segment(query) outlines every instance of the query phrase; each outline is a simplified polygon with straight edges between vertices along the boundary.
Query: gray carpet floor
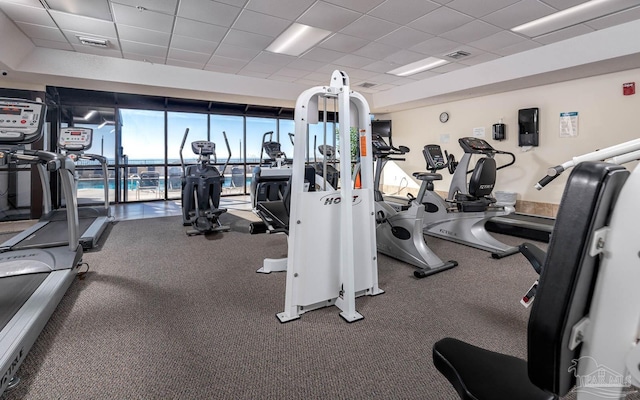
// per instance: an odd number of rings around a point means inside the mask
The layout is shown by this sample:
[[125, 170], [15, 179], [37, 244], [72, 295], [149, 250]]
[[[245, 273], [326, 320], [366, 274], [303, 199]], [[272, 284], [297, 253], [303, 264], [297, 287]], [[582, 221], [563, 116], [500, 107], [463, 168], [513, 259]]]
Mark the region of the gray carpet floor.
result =
[[[264, 257], [285, 257], [288, 245], [284, 235], [248, 235], [249, 212], [224, 215], [233, 231], [214, 235], [187, 237], [179, 217], [173, 217], [117, 222], [100, 248], [83, 256], [91, 268], [84, 280], [75, 280], [20, 369], [21, 385], [3, 395], [2, 400], [29, 399], [457, 399], [454, 390], [432, 365], [431, 349], [434, 342], [449, 335], [486, 348], [526, 358], [526, 325], [529, 311], [518, 302], [537, 276], [521, 254], [495, 261], [488, 253], [437, 239], [428, 239], [429, 246], [443, 259], [456, 259], [460, 264], [457, 268], [420, 280], [413, 279], [413, 268], [383, 255], [379, 259], [379, 285], [387, 292], [379, 296], [358, 298], [356, 305], [364, 319], [349, 325], [339, 317], [337, 308], [331, 307], [307, 313], [298, 320], [282, 325], [274, 315], [284, 309], [285, 273], [256, 274]], [[499, 237], [513, 245], [522, 242], [521, 238]]]

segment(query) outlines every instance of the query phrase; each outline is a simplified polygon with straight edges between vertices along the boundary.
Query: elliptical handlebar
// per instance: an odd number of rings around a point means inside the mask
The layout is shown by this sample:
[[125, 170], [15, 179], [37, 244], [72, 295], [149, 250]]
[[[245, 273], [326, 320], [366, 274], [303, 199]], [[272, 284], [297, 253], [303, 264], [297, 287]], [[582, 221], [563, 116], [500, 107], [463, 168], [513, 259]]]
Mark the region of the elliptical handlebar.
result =
[[186, 171], [182, 152], [189, 132], [189, 128], [186, 128], [180, 148], [180, 149], [179, 153], [180, 157], [182, 172], [183, 177], [186, 176]]
[[224, 175], [224, 172], [230, 161], [231, 155], [231, 150], [227, 136], [225, 131], [222, 131], [223, 135], [228, 152], [228, 157], [222, 169], [222, 171], [221, 175]]

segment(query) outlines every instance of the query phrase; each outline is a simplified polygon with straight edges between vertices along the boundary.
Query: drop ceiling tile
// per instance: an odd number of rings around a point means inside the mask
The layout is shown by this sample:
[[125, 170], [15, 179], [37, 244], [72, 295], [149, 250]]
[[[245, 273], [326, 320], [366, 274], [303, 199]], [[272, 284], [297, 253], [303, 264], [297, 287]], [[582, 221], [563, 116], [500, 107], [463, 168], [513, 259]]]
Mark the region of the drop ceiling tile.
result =
[[209, 0], [181, 0], [179, 5], [178, 16], [216, 25], [229, 27], [235, 21], [241, 10], [241, 8]]
[[29, 38], [36, 39], [43, 39], [63, 42], [67, 42], [67, 40], [60, 30], [57, 28], [45, 26], [31, 24], [20, 22], [16, 22], [16, 24]]
[[213, 42], [205, 40], [183, 36], [173, 35], [171, 39], [171, 47], [174, 48], [184, 50], [211, 54], [215, 51], [218, 46], [219, 42]]
[[475, 20], [460, 27], [442, 34], [440, 36], [447, 39], [461, 43], [469, 42], [481, 39], [496, 33], [500, 31], [500, 29], [483, 21]]
[[394, 69], [398, 67], [399, 65], [400, 64], [389, 62], [391, 61], [377, 61], [375, 62], [370, 64], [362, 67], [363, 70], [380, 73], [384, 73]]
[[492, 52], [502, 56], [506, 56], [522, 52], [539, 47], [542, 45], [532, 40], [525, 40], [525, 41], [500, 49], [495, 50]]
[[461, 46], [461, 43], [439, 37], [434, 37], [410, 48], [410, 50], [421, 53], [425, 55], [435, 56], [436, 55], [449, 53], [452, 51], [454, 51]]
[[296, 19], [316, 1], [314, 0], [250, 0], [246, 6], [247, 9], [278, 17], [292, 21]]
[[429, 33], [433, 35], [437, 35], [452, 30], [472, 21], [472, 17], [463, 14], [459, 12], [446, 7], [441, 7], [409, 23], [409, 26], [418, 30]]
[[446, 73], [461, 69], [468, 67], [467, 65], [457, 64], [459, 63], [449, 63], [430, 70], [429, 71], [442, 74], [442, 73]]
[[222, 42], [223, 44], [248, 48], [261, 51], [269, 45], [273, 41], [272, 37], [236, 30], [231, 28], [228, 33]]
[[324, 62], [332, 62], [341, 57], [345, 55], [345, 53], [318, 47], [315, 47], [310, 50], [301, 56], [301, 58], [315, 61]]
[[12, 3], [19, 4], [25, 6], [29, 6], [44, 9], [41, 2], [38, 0], [4, 0], [1, 2], [6, 3]]
[[559, 10], [563, 10], [580, 4], [585, 2], [585, 0], [543, 0], [546, 4]]
[[640, 7], [637, 7], [630, 9], [616, 13], [603, 17], [586, 22], [585, 25], [586, 25], [597, 30], [603, 29], [620, 24], [640, 19]]
[[295, 81], [299, 78], [284, 76], [285, 75], [280, 75], [276, 73], [277, 74], [270, 75], [269, 78], [270, 80], [274, 80], [284, 82], [288, 82], [290, 83]]
[[359, 56], [355, 55], [349, 54], [335, 61], [334, 64], [354, 68], [360, 68], [364, 66], [368, 65], [375, 61], [369, 58]]
[[341, 30], [341, 33], [369, 40], [376, 40], [394, 31], [400, 27], [400, 25], [377, 18], [365, 15]]
[[306, 11], [303, 15], [298, 18], [297, 22], [315, 27], [332, 31], [338, 31], [358, 19], [363, 14], [327, 3], [323, 1], [318, 1]]
[[259, 72], [245, 69], [241, 69], [237, 74], [239, 75], [257, 78], [264, 79], [266, 79], [271, 75], [268, 73]]
[[326, 64], [319, 62], [300, 58], [288, 64], [287, 68], [288, 67], [295, 69], [299, 69], [309, 71], [316, 71], [321, 67]]
[[485, 52], [485, 53], [474, 55], [457, 60], [458, 63], [466, 65], [471, 66], [501, 58], [501, 56], [493, 53]]
[[260, 50], [251, 49], [243, 47], [233, 46], [224, 44], [220, 44], [216, 50], [215, 55], [230, 58], [247, 61], [251, 60], [260, 53]]
[[331, 77], [328, 77], [326, 73], [318, 72], [313, 72], [304, 76], [303, 79], [311, 80], [313, 81], [320, 82], [324, 82], [328, 81]]
[[140, 6], [145, 8], [148, 10], [174, 15], [175, 14], [178, 1], [176, 0], [164, 0], [160, 1], [156, 0], [112, 0], [112, 3], [116, 3], [126, 5], [133, 7]]
[[376, 40], [376, 42], [402, 48], [408, 48], [424, 41], [432, 37], [432, 35], [427, 33], [404, 26], [383, 37]]
[[65, 42], [54, 41], [50, 40], [33, 38], [34, 39], [31, 39], [34, 44], [38, 47], [50, 48], [62, 50], [68, 50], [73, 51], [74, 49], [69, 43]]
[[118, 32], [120, 39], [161, 46], [168, 46], [171, 36], [169, 33], [145, 29], [126, 25], [118, 24]]
[[384, 61], [388, 61], [399, 65], [403, 65], [411, 63], [425, 58], [425, 55], [423, 54], [407, 50], [401, 50], [389, 56], [384, 58]]
[[243, 10], [233, 25], [233, 28], [236, 29], [248, 32], [255, 33], [267, 36], [276, 37], [286, 29], [291, 23], [290, 21], [280, 18], [248, 10]]
[[514, 27], [534, 20], [556, 12], [557, 10], [537, 0], [523, 0], [519, 2], [490, 14], [482, 18], [485, 21], [489, 23], [505, 29], [510, 29]]
[[193, 69], [203, 69], [206, 63], [202, 62], [196, 62], [186, 61], [182, 59], [177, 59], [167, 58], [166, 63], [164, 64], [175, 66]]
[[228, 30], [228, 28], [224, 27], [191, 20], [183, 18], [177, 17], [175, 23], [174, 34], [205, 40], [216, 42], [220, 42], [224, 37]]
[[[370, 77], [368, 80], [377, 84], [391, 83], [397, 80], [398, 78], [397, 76], [388, 74], [380, 73], [382, 74], [377, 74]], [[392, 67], [388, 69], [386, 70], [388, 71], [393, 69], [393, 67]]]
[[124, 58], [126, 59], [149, 63], [147, 64], [151, 65], [156, 64], [164, 64], [165, 62], [165, 57], [160, 57], [146, 56], [138, 54], [128, 53], [123, 53]]
[[589, 33], [594, 31], [594, 29], [583, 24], [579, 24], [547, 34], [536, 37], [533, 40], [544, 45], [568, 39], [573, 37], [578, 36]]
[[281, 69], [276, 73], [279, 75], [290, 77], [298, 79], [303, 77], [309, 74], [309, 71], [300, 69], [292, 68], [289, 66], [286, 67]]
[[48, 7], [53, 10], [64, 12], [76, 15], [84, 16], [103, 20], [112, 21], [111, 11], [109, 7], [109, 2], [106, 0], [80, 0], [76, 1], [62, 0], [46, 0]]
[[377, 60], [381, 59], [399, 51], [401, 48], [394, 46], [387, 45], [382, 43], [372, 42], [368, 44], [353, 52], [353, 54]]
[[340, 66], [332, 63], [330, 64], [326, 64], [316, 70], [316, 72], [322, 73], [326, 74], [327, 78], [327, 82], [329, 80], [333, 72], [337, 70], [340, 71], [344, 71], [346, 67], [342, 66]]
[[148, 10], [144, 11], [140, 11], [133, 7], [117, 4], [113, 4], [113, 9], [116, 23], [157, 31], [171, 33], [175, 17], [168, 15]]
[[112, 37], [117, 37], [115, 26], [113, 22], [69, 14], [51, 10], [50, 13], [60, 29], [81, 32], [97, 36]]
[[376, 75], [378, 75], [378, 73], [361, 69], [349, 68], [349, 77], [351, 78], [352, 84], [354, 80], [367, 80]]
[[479, 18], [518, 2], [519, 0], [484, 0], [480, 1], [476, 0], [455, 0], [447, 3], [447, 7], [461, 12], [467, 15]]
[[202, 65], [206, 64], [209, 60], [212, 54], [208, 53], [203, 53], [195, 52], [174, 48], [173, 47], [169, 49], [167, 59], [182, 60], [193, 63], [202, 63]]
[[232, 68], [239, 70], [244, 67], [247, 63], [246, 61], [214, 55], [209, 61], [207, 65], [213, 65], [225, 67]]
[[248, 0], [215, 0], [218, 1], [218, 2], [233, 6], [242, 8], [243, 7], [246, 5], [247, 1]]
[[106, 49], [92, 46], [84, 45], [78, 45], [72, 44], [72, 46], [76, 52], [88, 54], [110, 57], [118, 58], [122, 58], [122, 52], [118, 49], [112, 49], [110, 48]]
[[385, 0], [325, 0], [328, 2], [357, 12], [366, 13], [380, 4]]
[[54, 27], [56, 26], [49, 14], [43, 7], [33, 7], [15, 3], [0, 2], [0, 9], [12, 20], [16, 22], [23, 22], [37, 25]]
[[288, 65], [288, 64], [297, 59], [297, 57], [279, 54], [263, 51], [256, 56], [252, 61], [271, 65], [284, 66]]
[[236, 74], [239, 70], [240, 72], [240, 68], [236, 68], [220, 66], [216, 65], [208, 64], [204, 67], [205, 70], [215, 72], [230, 74]]
[[469, 45], [486, 51], [491, 51], [509, 46], [527, 40], [521, 36], [505, 30], [477, 41], [470, 42]]
[[425, 0], [387, 0], [367, 14], [380, 18], [403, 25], [405, 25], [414, 20], [440, 7], [440, 5], [431, 1]]
[[167, 51], [167, 46], [158, 46], [147, 44], [122, 40], [121, 39], [120, 44], [123, 53], [130, 53], [142, 55], [147, 56], [162, 57], [166, 57]]
[[345, 53], [351, 53], [369, 43], [367, 40], [347, 35], [336, 33], [318, 45], [319, 47]]

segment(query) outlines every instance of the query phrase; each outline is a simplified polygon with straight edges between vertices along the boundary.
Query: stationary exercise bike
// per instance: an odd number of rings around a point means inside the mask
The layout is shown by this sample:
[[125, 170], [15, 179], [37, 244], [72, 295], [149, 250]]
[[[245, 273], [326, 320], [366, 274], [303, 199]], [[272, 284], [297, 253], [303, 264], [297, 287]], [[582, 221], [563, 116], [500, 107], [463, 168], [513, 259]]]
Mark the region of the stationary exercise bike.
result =
[[[405, 159], [397, 157], [409, 152], [409, 148], [402, 146], [397, 148], [387, 144], [381, 136], [372, 134], [372, 146], [376, 164], [374, 179], [374, 195], [376, 218], [376, 236], [378, 252], [408, 263], [418, 268], [414, 273], [414, 277], [421, 278], [455, 267], [458, 263], [452, 260], [444, 262], [426, 245], [423, 232], [425, 209], [415, 198], [411, 197], [407, 199], [404, 207], [399, 211], [386, 202], [380, 190], [381, 174], [386, 163], [390, 160], [401, 161]], [[442, 175], [435, 173], [417, 173], [413, 175], [425, 184], [430, 180], [442, 179]]]
[[[182, 184], [182, 209], [183, 225], [190, 225], [194, 228], [186, 232], [189, 236], [230, 230], [230, 226], [224, 225], [219, 221], [219, 216], [228, 210], [219, 207], [221, 193], [224, 177], [214, 165], [217, 161], [214, 142], [203, 140], [191, 142], [192, 151], [198, 156], [197, 165], [185, 166], [182, 152], [190, 128], [186, 128], [180, 149], [180, 158], [183, 171]], [[224, 171], [231, 157], [231, 152], [225, 131], [223, 133], [229, 155], [222, 169]], [[213, 164], [210, 162], [213, 155]]]
[[[418, 195], [419, 202], [424, 204], [426, 212], [424, 230], [425, 234], [459, 243], [490, 252], [493, 258], [502, 258], [519, 252], [518, 247], [507, 245], [497, 240], [486, 231], [485, 224], [491, 218], [509, 214], [516, 209], [511, 206], [498, 206], [495, 199], [491, 195], [496, 181], [496, 171], [514, 164], [516, 155], [509, 152], [496, 150], [482, 138], [465, 137], [458, 140], [465, 153], [458, 164], [451, 155], [444, 156], [439, 145], [426, 145], [422, 151], [427, 163], [427, 169], [433, 173], [446, 168], [453, 174], [448, 196], [446, 200], [436, 193], [432, 182], [422, 187]], [[511, 161], [497, 168], [495, 158], [496, 154], [511, 155]], [[473, 169], [469, 171], [469, 163], [473, 155], [480, 155]], [[471, 175], [467, 184], [467, 174]]]
[[[250, 190], [250, 196], [253, 210], [255, 210], [258, 202], [271, 201], [281, 201], [287, 184], [291, 176], [291, 166], [292, 162], [281, 149], [281, 144], [273, 139], [274, 131], [270, 131], [263, 134], [260, 158], [260, 165], [254, 168], [253, 173]], [[269, 158], [264, 158], [265, 154]]]

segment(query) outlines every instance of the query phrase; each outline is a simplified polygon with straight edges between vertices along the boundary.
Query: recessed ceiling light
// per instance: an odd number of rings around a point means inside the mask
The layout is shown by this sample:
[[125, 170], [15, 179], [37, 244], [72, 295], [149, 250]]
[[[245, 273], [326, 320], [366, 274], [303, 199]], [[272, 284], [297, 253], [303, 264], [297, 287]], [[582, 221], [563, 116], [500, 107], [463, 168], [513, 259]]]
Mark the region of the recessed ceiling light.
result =
[[293, 23], [292, 25], [273, 41], [270, 46], [266, 48], [267, 51], [294, 56], [299, 56], [332, 33], [329, 31], [297, 23]]
[[105, 48], [108, 47], [109, 40], [97, 38], [82, 36], [76, 36], [79, 40], [81, 44], [86, 45]]
[[407, 76], [411, 75], [449, 63], [448, 61], [434, 57], [430, 57], [425, 59], [403, 66], [387, 72], [387, 73], [399, 76]]
[[517, 26], [511, 29], [512, 31], [523, 34], [530, 37], [535, 37], [574, 25], [601, 17], [632, 7], [638, 6], [638, 0], [591, 0], [570, 8], [555, 13], [533, 21]]

